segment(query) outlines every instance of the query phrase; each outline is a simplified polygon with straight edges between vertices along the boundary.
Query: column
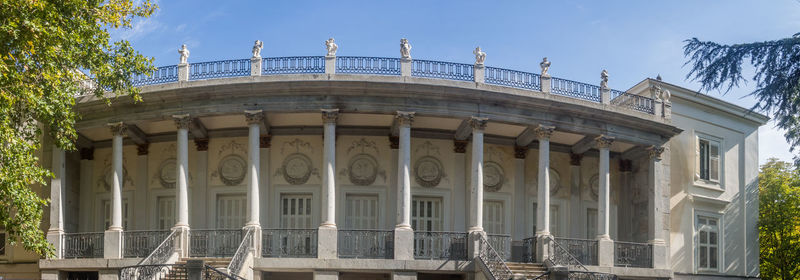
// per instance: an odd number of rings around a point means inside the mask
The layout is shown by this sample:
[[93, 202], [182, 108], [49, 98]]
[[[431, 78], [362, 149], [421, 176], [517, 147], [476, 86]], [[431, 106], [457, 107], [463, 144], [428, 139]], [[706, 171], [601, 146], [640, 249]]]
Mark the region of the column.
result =
[[470, 210], [469, 205], [469, 199], [466, 194], [470, 192], [470, 186], [467, 187], [465, 175], [467, 171], [466, 162], [466, 148], [469, 142], [465, 140], [454, 140], [454, 176], [452, 176], [454, 184], [453, 202], [454, 222], [454, 231], [465, 231], [467, 228], [467, 214]]
[[188, 188], [188, 129], [191, 122], [191, 117], [187, 114], [172, 116], [177, 128], [176, 175], [176, 223], [172, 230], [178, 231], [178, 246], [176, 246], [180, 257], [184, 257], [188, 256], [189, 242], [189, 231]]
[[104, 238], [104, 257], [108, 259], [117, 259], [122, 258], [122, 203], [121, 190], [123, 182], [123, 138], [126, 132], [127, 127], [121, 122], [109, 124], [112, 134], [112, 163], [111, 210], [111, 222], [109, 228], [105, 231]]
[[570, 211], [569, 210], [570, 218], [570, 236], [573, 238], [585, 238], [584, 219], [581, 219], [584, 215], [581, 203], [581, 161], [583, 157], [583, 154], [570, 154]]
[[536, 135], [539, 142], [538, 173], [537, 186], [537, 236], [549, 236], [550, 234], [549, 228], [550, 222], [550, 190], [549, 170], [550, 158], [550, 138], [554, 130], [554, 126], [549, 126], [539, 125], [535, 130]]
[[264, 119], [263, 111], [259, 110], [248, 110], [244, 112], [248, 126], [248, 143], [247, 196], [248, 206], [246, 228], [260, 228], [260, 207], [259, 203], [260, 197], [259, 191], [260, 145], [260, 126]]
[[[268, 208], [267, 204], [269, 200], [269, 176], [259, 176], [260, 181], [259, 183], [259, 187], [264, 189], [260, 191], [261, 203], [265, 207], [260, 207], [260, 217], [261, 219], [260, 224], [265, 225], [269, 225]], [[269, 174], [270, 166], [271, 140], [271, 135], [263, 135], [260, 139], [260, 158], [265, 159], [260, 162], [260, 170], [261, 174]]]
[[90, 232], [94, 227], [92, 221], [96, 220], [93, 215], [94, 213], [91, 209], [92, 204], [87, 202], [91, 201], [92, 193], [92, 183], [94, 163], [94, 147], [82, 148], [80, 150], [81, 159], [80, 166], [80, 200], [79, 211], [79, 232]]
[[411, 126], [414, 116], [414, 112], [408, 112], [398, 111], [396, 117], [398, 125], [399, 144], [398, 155], [397, 196], [398, 205], [397, 208], [397, 223], [395, 229], [394, 242], [395, 240], [394, 259], [409, 260], [413, 259], [413, 250], [414, 246], [413, 237], [413, 231], [410, 225], [411, 215], [411, 193], [410, 170], [410, 150]]
[[514, 162], [515, 163], [514, 178], [515, 185], [513, 195], [514, 203], [513, 227], [512, 244], [512, 260], [521, 260], [523, 257], [523, 239], [527, 238], [527, 220], [526, 201], [527, 193], [525, 183], [525, 161], [528, 151], [528, 147], [515, 146]]
[[194, 142], [196, 150], [196, 168], [194, 172], [195, 176], [195, 180], [193, 180], [193, 193], [192, 195], [194, 214], [190, 220], [190, 224], [197, 228], [208, 228], [208, 219], [215, 215], [209, 212], [209, 207], [204, 207], [208, 203], [207, 190], [208, 184], [207, 180], [208, 160], [208, 148], [209, 138], [195, 138]]
[[653, 245], [653, 262], [654, 268], [668, 268], [668, 255], [664, 234], [664, 217], [663, 213], [666, 206], [662, 204], [663, 180], [663, 171], [661, 161], [661, 155], [664, 151], [664, 147], [658, 146], [652, 146], [647, 149], [649, 158], [648, 171], [648, 242]]
[[397, 185], [398, 179], [398, 172], [390, 172], [398, 169], [399, 155], [399, 136], [389, 136], [390, 150], [391, 150], [390, 159], [390, 164], [388, 178], [388, 182], [389, 188], [387, 192], [387, 209], [385, 219], [389, 223], [396, 220], [399, 205], [397, 196], [399, 192]]
[[323, 221], [320, 226], [318, 232], [318, 258], [323, 259], [333, 259], [338, 258], [337, 249], [337, 230], [335, 220], [335, 144], [336, 137], [335, 130], [339, 114], [339, 109], [322, 109], [323, 133], [324, 144], [323, 153], [322, 184], [322, 198], [321, 217]]
[[473, 117], [469, 120], [472, 128], [472, 144], [471, 165], [470, 172], [471, 176], [470, 187], [470, 202], [471, 206], [469, 220], [469, 240], [468, 257], [477, 257], [480, 249], [480, 238], [484, 238], [485, 234], [482, 226], [483, 200], [483, 152], [484, 148], [483, 141], [484, 131], [488, 122], [488, 118], [482, 117]]
[[65, 151], [54, 145], [52, 149], [52, 164], [51, 168], [54, 176], [51, 180], [50, 187], [50, 197], [51, 201], [50, 206], [50, 227], [47, 233], [47, 240], [54, 246], [55, 252], [54, 258], [59, 259], [61, 258], [62, 246], [62, 235], [64, 234], [63, 211], [63, 203], [64, 183], [65, 185], [64, 176], [66, 175], [65, 168]]
[[613, 242], [610, 237], [609, 214], [610, 216], [610, 168], [609, 149], [615, 138], [604, 135], [595, 138], [596, 146], [599, 151], [599, 170], [598, 175], [599, 183], [598, 206], [598, 233], [597, 237], [598, 241], [598, 258], [599, 266], [604, 266], [608, 267], [614, 265], [613, 250]]

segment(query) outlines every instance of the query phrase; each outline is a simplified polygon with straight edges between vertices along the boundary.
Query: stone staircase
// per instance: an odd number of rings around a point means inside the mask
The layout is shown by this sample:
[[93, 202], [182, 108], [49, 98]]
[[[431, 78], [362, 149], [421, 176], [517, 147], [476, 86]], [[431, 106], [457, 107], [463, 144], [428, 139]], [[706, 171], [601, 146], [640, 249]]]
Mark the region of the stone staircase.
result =
[[510, 262], [506, 262], [506, 265], [511, 269], [514, 274], [521, 274], [525, 276], [525, 279], [531, 279], [536, 277], [547, 272], [547, 268], [541, 263], [524, 263]]
[[[188, 260], [193, 259], [200, 259], [204, 260], [204, 264], [214, 267], [222, 271], [227, 271], [227, 267], [231, 260], [230, 258], [181, 258], [180, 260], [176, 261], [175, 265], [178, 266], [185, 267]], [[189, 278], [185, 269], [172, 269], [168, 275], [159, 279], [168, 280], [181, 280]]]

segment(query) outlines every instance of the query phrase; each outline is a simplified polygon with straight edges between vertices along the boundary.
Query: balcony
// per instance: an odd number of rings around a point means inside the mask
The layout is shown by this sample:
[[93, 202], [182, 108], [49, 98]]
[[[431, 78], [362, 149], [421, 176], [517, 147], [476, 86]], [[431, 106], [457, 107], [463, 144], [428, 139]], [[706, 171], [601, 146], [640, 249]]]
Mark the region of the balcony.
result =
[[614, 241], [614, 266], [621, 267], [628, 267], [651, 268], [653, 267], [653, 250], [652, 244], [636, 243], [630, 242]]
[[394, 230], [338, 230], [338, 256], [341, 258], [354, 258], [377, 259], [394, 259]]
[[414, 232], [414, 259], [444, 260], [467, 260], [467, 250], [468, 234], [463, 232]]
[[104, 254], [104, 232], [91, 232], [89, 233], [65, 233], [62, 237], [62, 257], [66, 259], [73, 258], [103, 258]]
[[208, 229], [194, 230], [194, 229], [190, 231], [189, 254], [190, 257], [232, 257], [236, 252], [243, 237], [243, 230], [235, 229], [220, 229], [212, 230]]
[[127, 258], [132, 258], [136, 257], [143, 258], [148, 256], [171, 232], [167, 230], [156, 230], [152, 231], [123, 231], [123, 256]]
[[556, 237], [555, 241], [580, 263], [586, 265], [598, 265], [598, 241], [596, 240], [569, 238], [560, 238]]
[[269, 258], [317, 258], [317, 249], [318, 229], [262, 229], [262, 257]]
[[509, 261], [511, 256], [511, 236], [504, 234], [487, 234], [487, 241], [491, 246], [500, 256], [504, 261]]

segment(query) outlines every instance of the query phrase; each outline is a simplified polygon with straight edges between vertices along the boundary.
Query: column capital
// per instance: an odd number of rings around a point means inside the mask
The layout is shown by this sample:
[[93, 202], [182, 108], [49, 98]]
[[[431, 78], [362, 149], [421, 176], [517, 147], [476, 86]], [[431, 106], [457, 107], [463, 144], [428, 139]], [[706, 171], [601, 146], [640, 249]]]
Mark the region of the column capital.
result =
[[654, 145], [647, 148], [646, 149], [647, 152], [650, 159], [661, 160], [661, 154], [663, 153], [664, 149], [664, 147], [656, 146]]
[[264, 118], [263, 111], [261, 110], [245, 110], [244, 112], [247, 124], [249, 125], [254, 124], [260, 124], [263, 122]]
[[570, 165], [575, 166], [579, 166], [581, 165], [581, 161], [584, 155], [582, 154], [580, 154], [570, 153]]
[[552, 135], [553, 131], [554, 132], [555, 128], [554, 126], [540, 125], [534, 129], [534, 131], [537, 137], [537, 139], [542, 140], [549, 140]]
[[181, 114], [179, 115], [172, 115], [172, 117], [175, 122], [177, 128], [180, 129], [188, 129], [192, 121], [189, 114]]
[[454, 140], [454, 152], [463, 154], [466, 153], [466, 147], [469, 142], [465, 140]]
[[484, 131], [488, 123], [488, 118], [486, 117], [482, 117], [472, 116], [469, 121], [470, 124], [473, 129], [473, 130], [477, 130]]
[[615, 139], [616, 138], [609, 136], [605, 135], [601, 135], [595, 138], [596, 146], [598, 149], [603, 148], [609, 148], [613, 143]]
[[515, 146], [514, 149], [514, 157], [518, 159], [525, 159], [529, 148], [525, 146]]
[[259, 139], [259, 148], [270, 148], [271, 146], [271, 135], [262, 135]]
[[122, 122], [116, 122], [112, 123], [107, 124], [111, 131], [112, 135], [117, 136], [125, 136], [127, 132], [127, 126]]
[[322, 115], [323, 124], [327, 124], [331, 123], [335, 124], [337, 122], [339, 115], [339, 109], [321, 109]]
[[195, 142], [196, 150], [199, 151], [208, 151], [208, 147], [209, 139], [207, 138], [197, 138], [193, 141]]
[[148, 155], [149, 149], [149, 143], [146, 143], [142, 144], [137, 144], [137, 155]]
[[395, 118], [397, 121], [399, 126], [401, 126], [410, 127], [413, 121], [415, 114], [415, 112], [403, 111], [397, 111]]

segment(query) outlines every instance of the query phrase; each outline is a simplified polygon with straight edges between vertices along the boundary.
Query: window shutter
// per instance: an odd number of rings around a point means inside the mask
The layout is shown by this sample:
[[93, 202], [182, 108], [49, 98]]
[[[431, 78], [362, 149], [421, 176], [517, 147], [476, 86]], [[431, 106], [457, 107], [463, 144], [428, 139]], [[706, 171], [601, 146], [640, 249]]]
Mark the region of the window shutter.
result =
[[719, 171], [720, 167], [719, 154], [719, 143], [709, 142], [709, 179], [715, 182], [719, 182]]

